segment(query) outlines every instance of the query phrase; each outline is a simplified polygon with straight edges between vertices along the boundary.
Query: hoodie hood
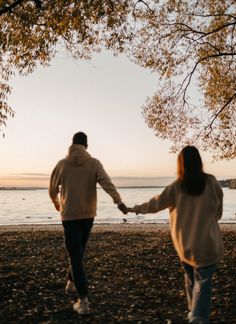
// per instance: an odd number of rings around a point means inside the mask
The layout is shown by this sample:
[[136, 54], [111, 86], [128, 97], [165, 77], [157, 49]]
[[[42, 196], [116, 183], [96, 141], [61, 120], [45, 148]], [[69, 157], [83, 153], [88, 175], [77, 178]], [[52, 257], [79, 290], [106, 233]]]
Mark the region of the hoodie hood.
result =
[[86, 149], [83, 145], [77, 144], [73, 144], [69, 147], [68, 154], [66, 157], [66, 161], [72, 165], [76, 167], [78, 167], [85, 163], [87, 160], [91, 158], [90, 154], [86, 151]]

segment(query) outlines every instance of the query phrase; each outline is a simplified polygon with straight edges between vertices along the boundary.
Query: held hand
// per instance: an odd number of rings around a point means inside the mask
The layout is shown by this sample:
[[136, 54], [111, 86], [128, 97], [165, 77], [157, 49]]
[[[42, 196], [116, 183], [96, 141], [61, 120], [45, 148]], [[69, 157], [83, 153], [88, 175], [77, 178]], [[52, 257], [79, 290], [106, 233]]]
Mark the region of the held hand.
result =
[[127, 212], [134, 212], [133, 208], [128, 207], [127, 210]]
[[124, 213], [122, 214], [127, 214], [128, 213], [128, 209], [124, 203], [122, 201], [119, 205], [118, 203], [118, 209]]
[[134, 207], [131, 208], [127, 208], [127, 212], [131, 212], [136, 213], [136, 215], [140, 214], [137, 212], [135, 212]]
[[60, 212], [60, 206], [59, 202], [54, 202], [55, 209]]

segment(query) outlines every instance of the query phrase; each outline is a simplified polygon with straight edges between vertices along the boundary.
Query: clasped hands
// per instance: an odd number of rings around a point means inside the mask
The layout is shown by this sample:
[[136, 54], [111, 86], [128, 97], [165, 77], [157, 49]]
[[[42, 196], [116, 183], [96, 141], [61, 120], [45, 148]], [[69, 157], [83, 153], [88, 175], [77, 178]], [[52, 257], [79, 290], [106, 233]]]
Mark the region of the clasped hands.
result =
[[121, 212], [122, 211], [123, 214], [127, 214], [129, 212], [135, 212], [133, 208], [128, 207], [122, 202], [118, 204], [118, 208]]

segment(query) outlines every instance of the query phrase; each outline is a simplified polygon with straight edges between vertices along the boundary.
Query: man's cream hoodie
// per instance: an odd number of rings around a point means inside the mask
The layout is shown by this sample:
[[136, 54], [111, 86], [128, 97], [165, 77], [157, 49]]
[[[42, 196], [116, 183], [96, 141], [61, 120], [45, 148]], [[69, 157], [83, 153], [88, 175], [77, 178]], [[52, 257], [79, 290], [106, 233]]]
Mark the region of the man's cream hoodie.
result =
[[113, 199], [114, 203], [119, 204], [121, 200], [120, 196], [108, 175], [105, 171], [100, 161], [91, 157], [84, 146], [79, 144], [73, 144], [70, 148], [66, 158], [58, 162], [52, 173], [50, 180], [49, 194], [53, 202], [60, 204], [61, 219], [64, 221], [69, 220], [74, 220], [92, 218], [96, 216], [97, 200], [97, 182]]
[[204, 267], [218, 262], [223, 257], [223, 245], [218, 222], [222, 215], [222, 204], [223, 192], [215, 177], [211, 175], [207, 175], [205, 188], [202, 194], [197, 196], [186, 195], [181, 189], [179, 181], [177, 180], [165, 188], [161, 195], [153, 197], [150, 201], [134, 207], [133, 211], [143, 214], [150, 213], [154, 213], [169, 207], [170, 217], [170, 226], [172, 239], [180, 260], [195, 267]]

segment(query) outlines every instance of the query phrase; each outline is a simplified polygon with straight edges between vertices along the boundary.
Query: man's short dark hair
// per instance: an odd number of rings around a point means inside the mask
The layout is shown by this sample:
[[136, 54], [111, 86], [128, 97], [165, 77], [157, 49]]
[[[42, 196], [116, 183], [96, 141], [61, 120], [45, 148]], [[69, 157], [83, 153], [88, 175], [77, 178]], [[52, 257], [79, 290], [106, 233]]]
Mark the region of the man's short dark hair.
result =
[[80, 144], [85, 146], [86, 147], [88, 146], [87, 141], [87, 136], [86, 134], [82, 132], [77, 132], [79, 133], [74, 134], [73, 139], [73, 144]]

